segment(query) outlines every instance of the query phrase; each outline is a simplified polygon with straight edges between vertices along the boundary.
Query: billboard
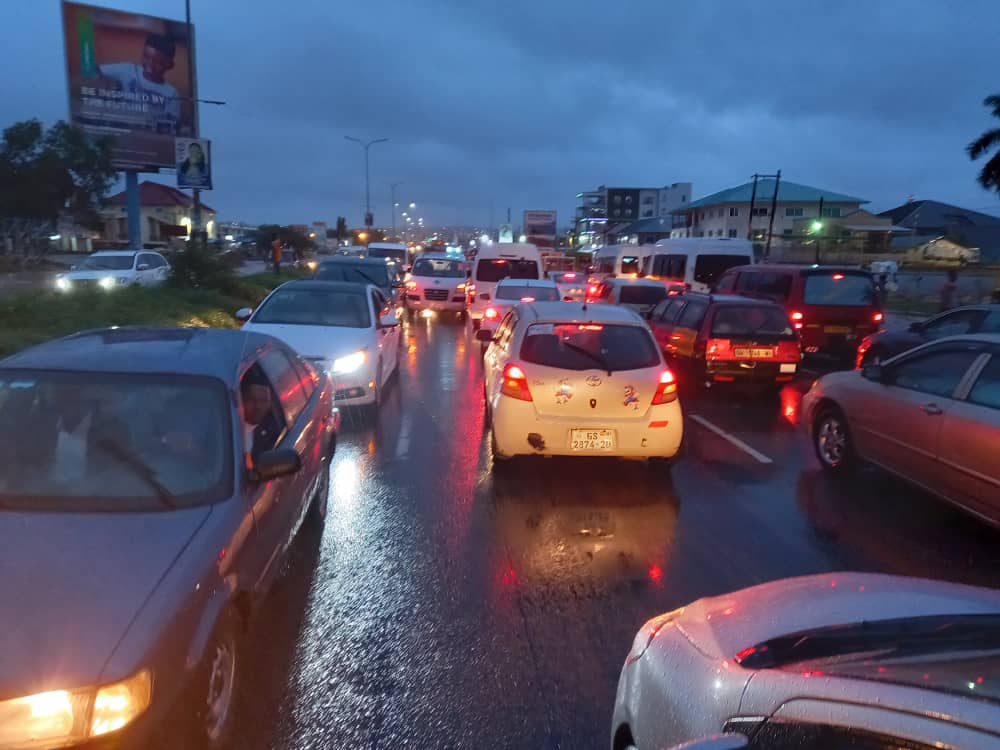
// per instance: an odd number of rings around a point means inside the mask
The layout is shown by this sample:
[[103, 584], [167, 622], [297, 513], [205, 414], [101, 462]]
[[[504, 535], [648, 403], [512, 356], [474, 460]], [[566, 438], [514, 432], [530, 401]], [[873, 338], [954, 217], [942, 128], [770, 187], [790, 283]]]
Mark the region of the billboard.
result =
[[119, 168], [152, 171], [162, 167], [176, 167], [174, 137], [197, 137], [196, 93], [193, 89], [192, 46], [186, 23], [149, 16], [63, 1], [63, 27], [69, 89], [70, 121], [92, 134], [116, 136], [112, 159]]
[[639, 207], [640, 191], [636, 189], [608, 188], [607, 193], [607, 217], [612, 222], [627, 222], [636, 220], [639, 216]]
[[177, 188], [196, 188], [206, 190], [212, 190], [211, 155], [211, 142], [205, 139], [177, 138], [175, 142], [175, 162], [177, 174]]
[[556, 210], [527, 210], [524, 212], [523, 231], [527, 242], [534, 244], [538, 247], [546, 247], [550, 248], [555, 246], [557, 233], [556, 224]]

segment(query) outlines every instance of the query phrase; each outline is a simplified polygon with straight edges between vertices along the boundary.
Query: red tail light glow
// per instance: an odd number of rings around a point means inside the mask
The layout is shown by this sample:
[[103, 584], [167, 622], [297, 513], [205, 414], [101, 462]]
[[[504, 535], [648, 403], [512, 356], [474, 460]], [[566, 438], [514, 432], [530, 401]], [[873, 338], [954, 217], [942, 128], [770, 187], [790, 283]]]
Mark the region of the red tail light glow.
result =
[[579, 331], [603, 331], [603, 325], [587, 324], [577, 326]]
[[520, 300], [521, 302], [526, 303], [534, 302], [536, 298], [528, 296], [530, 297], [522, 297]]
[[883, 312], [875, 312], [872, 318], [874, 323], [879, 323], [883, 321], [884, 317]]
[[564, 281], [571, 281], [576, 279], [577, 275], [576, 273], [564, 273], [562, 277]]
[[795, 329], [803, 329], [803, 320], [804, 316], [802, 312], [794, 311], [790, 313], [790, 317], [792, 321]]
[[522, 369], [517, 364], [508, 364], [505, 368], [502, 376], [503, 380], [500, 393], [512, 398], [524, 401], [533, 401], [529, 388], [526, 375]]
[[861, 342], [857, 350], [855, 365], [855, 369], [861, 369], [863, 360], [866, 353], [871, 346], [872, 342], [871, 337], [866, 337]]
[[844, 279], [844, 274], [840, 273], [837, 273], [832, 276], [833, 280], [840, 280]]
[[484, 317], [491, 320], [495, 320], [499, 314], [497, 310], [492, 307], [488, 307], [484, 313]]
[[677, 386], [675, 378], [672, 372], [668, 368], [661, 373], [656, 392], [654, 394], [651, 404], [656, 405], [669, 403], [677, 399]]

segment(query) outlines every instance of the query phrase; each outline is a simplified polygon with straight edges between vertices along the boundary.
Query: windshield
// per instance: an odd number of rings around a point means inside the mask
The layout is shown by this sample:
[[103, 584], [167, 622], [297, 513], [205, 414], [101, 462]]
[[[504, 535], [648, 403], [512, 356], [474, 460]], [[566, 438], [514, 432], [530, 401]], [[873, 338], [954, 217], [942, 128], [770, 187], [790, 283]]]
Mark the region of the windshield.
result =
[[414, 264], [411, 273], [414, 276], [444, 278], [464, 278], [466, 274], [465, 264], [461, 261], [445, 259], [436, 259], [420, 258]]
[[525, 279], [536, 279], [540, 278], [538, 262], [531, 260], [517, 260], [493, 259], [480, 261], [477, 266], [476, 275], [476, 280], [484, 282], [495, 282], [504, 278]]
[[698, 255], [695, 261], [693, 279], [697, 282], [711, 286], [724, 272], [730, 268], [751, 263], [752, 259], [746, 255], [716, 254]]
[[77, 270], [128, 270], [133, 267], [134, 255], [92, 255], [85, 259], [77, 268]]
[[330, 281], [345, 281], [359, 283], [370, 283], [380, 287], [388, 287], [390, 283], [389, 269], [384, 265], [372, 263], [337, 263], [322, 264], [313, 277], [317, 280]]
[[355, 328], [368, 328], [372, 323], [365, 294], [351, 291], [291, 288], [278, 290], [269, 296], [253, 316], [252, 323], [259, 324], [317, 325]]
[[784, 309], [776, 307], [752, 305], [729, 305], [717, 308], [712, 322], [711, 335], [722, 338], [758, 335], [774, 335], [795, 338], [795, 333]]
[[655, 305], [667, 297], [667, 293], [666, 287], [659, 285], [654, 286], [643, 284], [630, 284], [621, 286], [619, 301], [623, 304]]
[[847, 306], [865, 307], [873, 305], [876, 298], [873, 280], [868, 274], [849, 274], [833, 272], [835, 273], [812, 273], [807, 275], [805, 280], [804, 303], [812, 305]]
[[[4, 371], [0, 377], [0, 507], [50, 508], [54, 507], [87, 510], [159, 510], [218, 501], [232, 494], [233, 470], [231, 427], [227, 391], [222, 382], [206, 377], [36, 371]], [[34, 437], [24, 441], [26, 431]]]
[[507, 284], [499, 284], [496, 289], [495, 295], [497, 299], [512, 300], [521, 300], [527, 298], [539, 301], [560, 301], [560, 295], [557, 288], [542, 286], [534, 286]]
[[528, 328], [521, 349], [521, 358], [526, 362], [567, 370], [607, 369], [613, 371], [642, 369], [659, 366], [660, 359], [654, 342], [648, 330], [637, 326], [566, 323], [536, 323]]

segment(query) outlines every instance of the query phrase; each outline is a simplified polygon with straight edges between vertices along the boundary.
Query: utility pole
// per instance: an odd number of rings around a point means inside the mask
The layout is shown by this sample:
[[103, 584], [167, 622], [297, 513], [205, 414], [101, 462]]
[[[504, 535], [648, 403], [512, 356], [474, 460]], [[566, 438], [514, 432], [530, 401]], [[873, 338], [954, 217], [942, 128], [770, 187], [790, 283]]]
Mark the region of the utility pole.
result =
[[370, 181], [369, 150], [372, 145], [389, 141], [388, 138], [373, 139], [367, 142], [355, 137], [345, 135], [345, 139], [358, 143], [364, 149], [365, 157], [365, 211], [364, 224], [370, 229], [373, 224], [373, 216], [371, 211], [370, 198]]
[[824, 196], [821, 195], [819, 203], [818, 219], [812, 223], [812, 229], [815, 235], [814, 241], [815, 259], [815, 264], [819, 265], [821, 258], [821, 235], [824, 224], [823, 219]]
[[753, 174], [753, 184], [748, 221], [747, 241], [748, 240], [752, 241], [753, 238], [752, 233], [752, 224], [755, 207], [755, 202], [757, 190], [758, 174]]
[[[192, 120], [194, 128], [193, 136], [198, 137], [200, 131], [197, 114], [197, 105], [198, 105], [195, 76], [195, 56], [193, 30], [191, 15], [190, 0], [185, 0], [185, 12], [188, 48], [189, 59], [188, 64], [188, 79], [191, 105], [192, 109]], [[190, 235], [192, 241], [196, 236], [200, 245], [201, 238], [202, 224], [200, 193], [200, 189], [194, 188], [192, 192], [193, 199]]]
[[390, 188], [391, 202], [391, 225], [392, 235], [395, 236], [396, 230], [396, 226], [395, 207], [396, 209], [395, 192], [396, 188], [404, 184], [403, 182], [399, 181], [395, 182], [391, 182], [387, 183]]
[[768, 258], [770, 253], [775, 214], [777, 206], [778, 193], [781, 175], [781, 171], [777, 170], [775, 177], [775, 184], [772, 199], [768, 232], [764, 257]]

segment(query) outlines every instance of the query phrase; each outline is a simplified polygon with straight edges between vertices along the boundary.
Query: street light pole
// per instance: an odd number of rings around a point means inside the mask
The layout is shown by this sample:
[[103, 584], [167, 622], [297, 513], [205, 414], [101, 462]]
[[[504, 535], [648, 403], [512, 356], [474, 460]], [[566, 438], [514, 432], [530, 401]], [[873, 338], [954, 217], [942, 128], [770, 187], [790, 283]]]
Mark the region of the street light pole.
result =
[[370, 199], [370, 179], [369, 156], [369, 150], [371, 146], [377, 143], [387, 142], [389, 138], [374, 139], [367, 142], [351, 136], [345, 136], [345, 139], [358, 143], [364, 149], [365, 155], [365, 216], [364, 218], [366, 226], [370, 228], [373, 224], [373, 217], [371, 212]]
[[[192, 121], [194, 125], [193, 137], [198, 137], [200, 131], [197, 114], [197, 97], [195, 75], [195, 57], [193, 33], [191, 18], [190, 0], [185, 0], [185, 16], [189, 59], [188, 64], [188, 80], [192, 113]], [[202, 220], [200, 189], [194, 188], [192, 192], [192, 213], [189, 231], [189, 242], [194, 241], [199, 245], [201, 240]]]
[[395, 197], [395, 189], [405, 183], [398, 181], [387, 183], [390, 188], [391, 198], [391, 227], [393, 236], [395, 236], [396, 225], [395, 222], [395, 210], [396, 206]]

